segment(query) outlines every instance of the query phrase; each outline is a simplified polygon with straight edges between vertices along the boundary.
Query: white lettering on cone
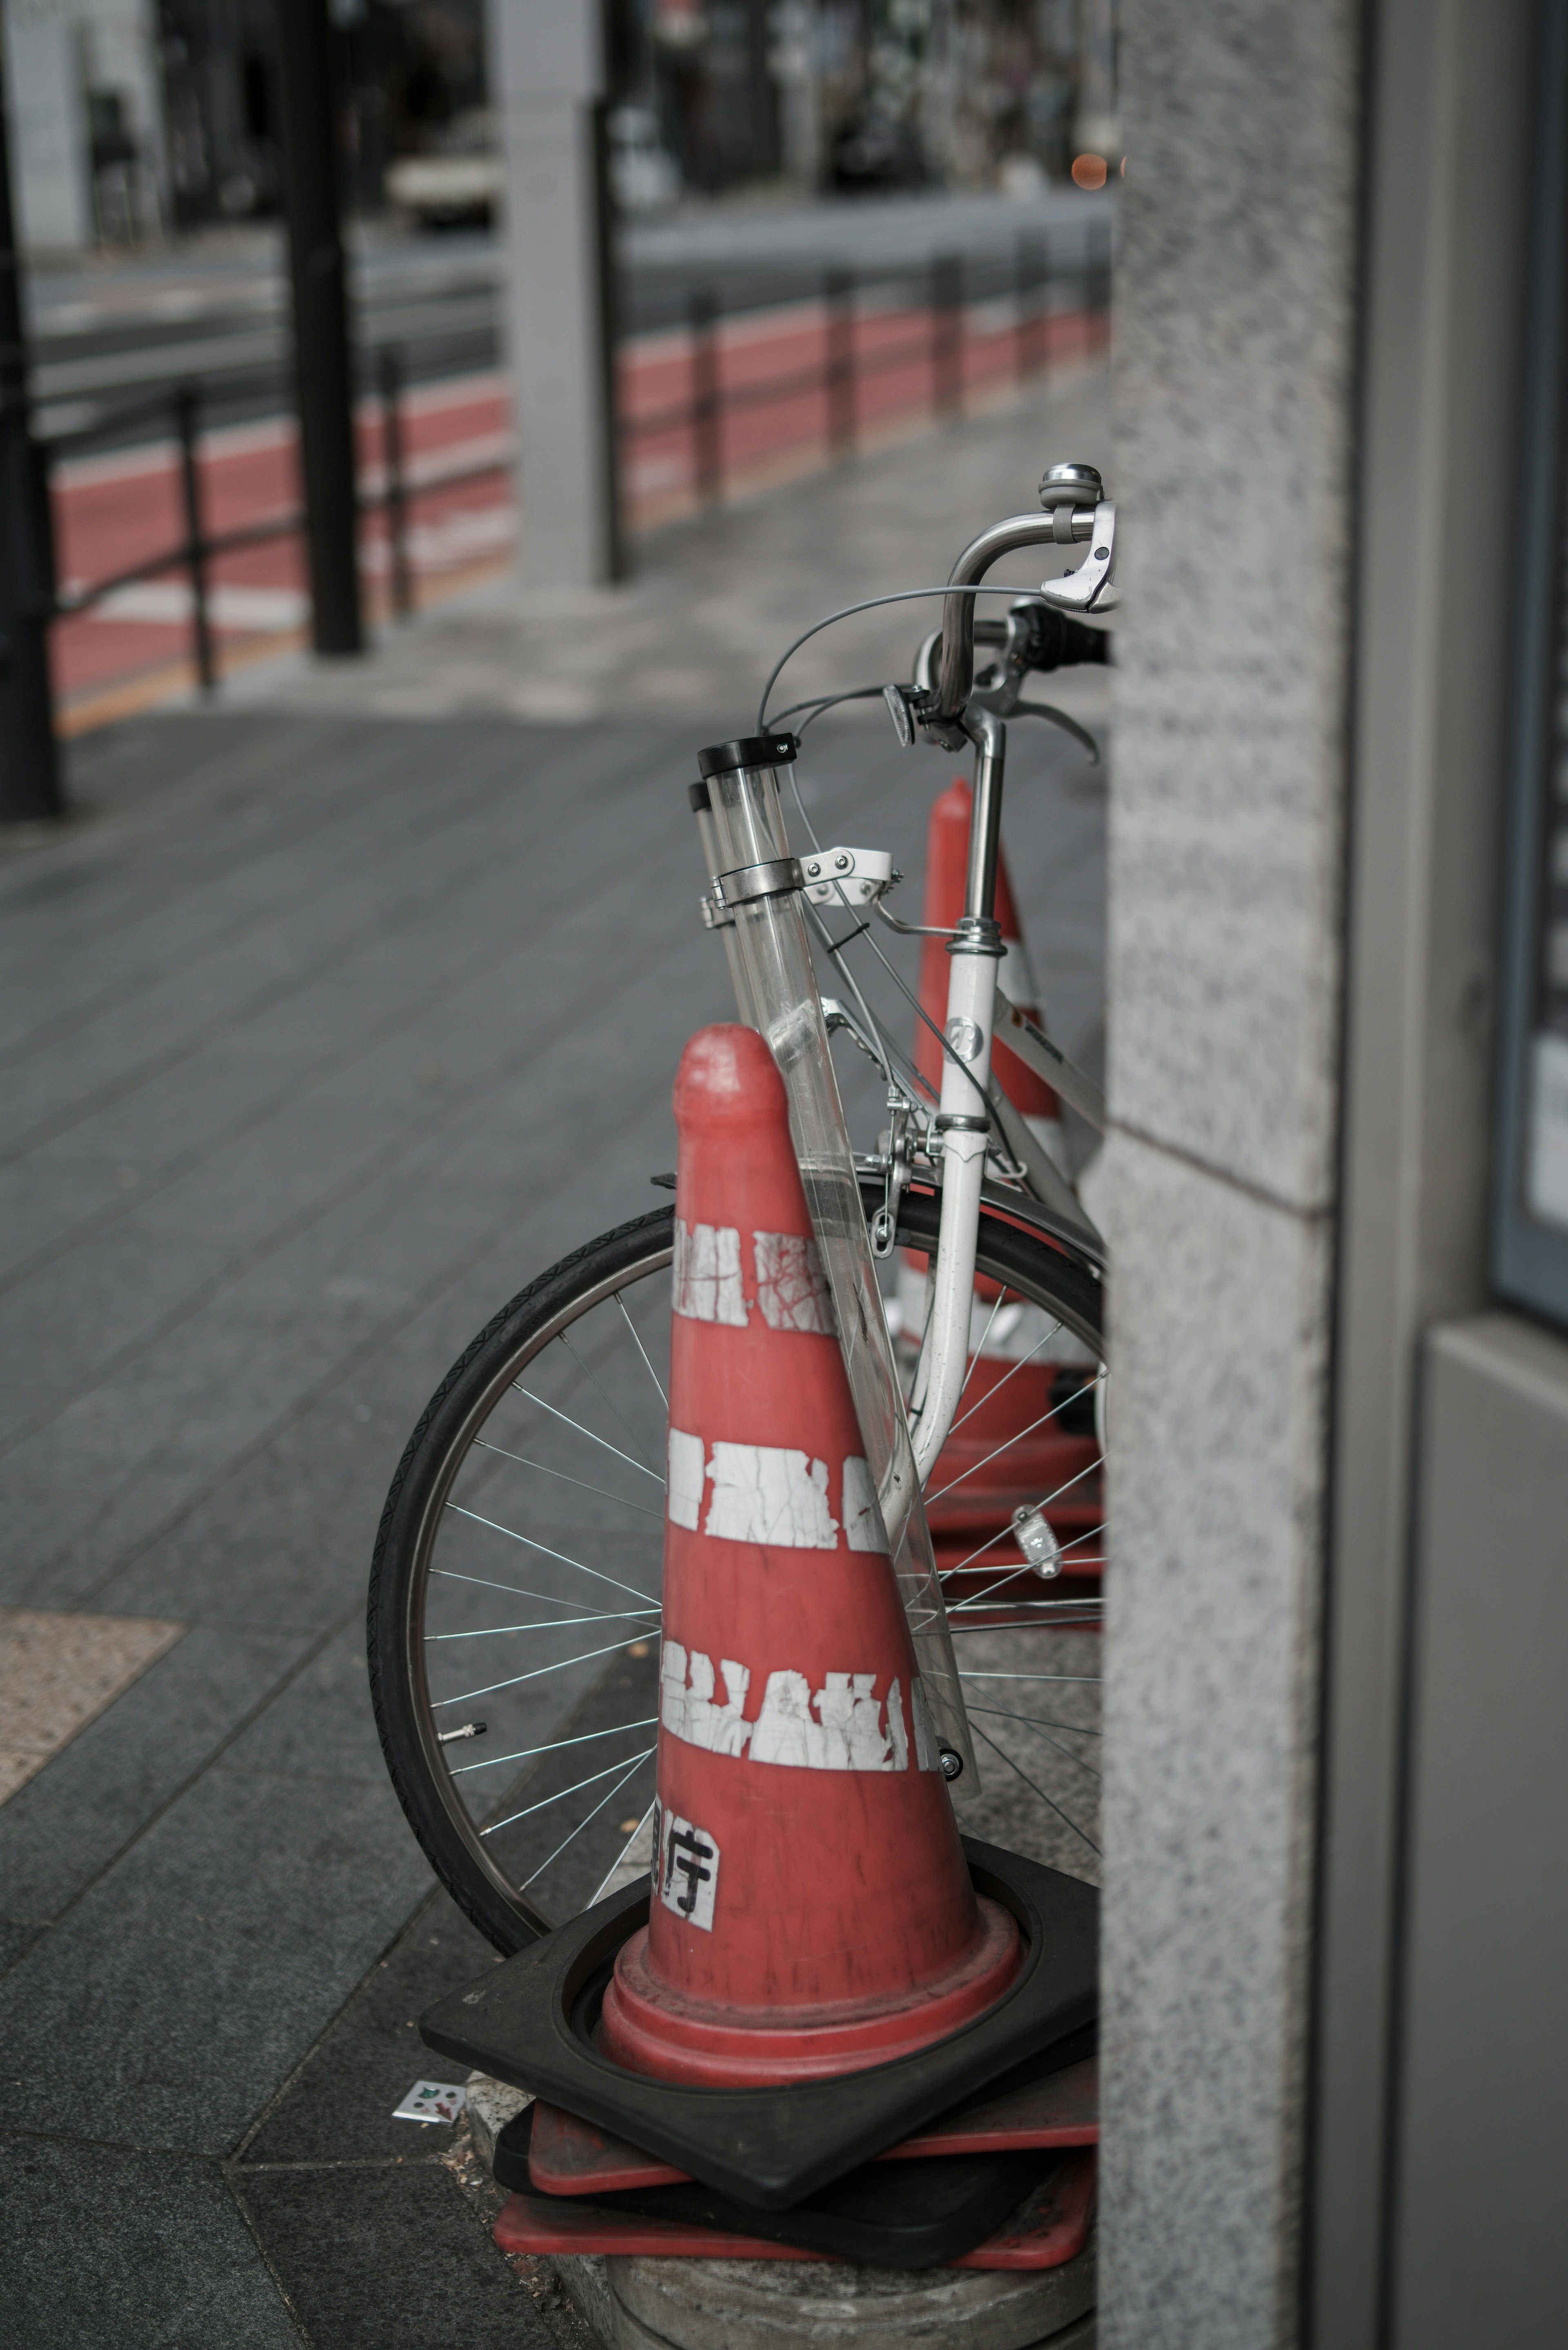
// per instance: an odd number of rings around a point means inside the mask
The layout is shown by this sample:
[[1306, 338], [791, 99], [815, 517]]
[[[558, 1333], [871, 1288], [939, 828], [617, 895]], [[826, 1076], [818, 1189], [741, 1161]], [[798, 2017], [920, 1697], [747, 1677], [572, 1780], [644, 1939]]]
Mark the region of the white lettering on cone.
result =
[[677, 1915], [707, 1932], [712, 1930], [720, 1852], [715, 1841], [706, 1832], [657, 1805], [655, 1820], [659, 1895], [662, 1904]]
[[815, 1241], [807, 1236], [753, 1232], [758, 1305], [770, 1329], [835, 1336], [836, 1329], [830, 1291]]
[[673, 1734], [708, 1752], [739, 1755], [744, 1749], [753, 1727], [741, 1717], [750, 1681], [749, 1670], [731, 1659], [721, 1659], [726, 1690], [726, 1703], [714, 1703], [714, 1668], [707, 1654], [688, 1651], [678, 1642], [666, 1638], [661, 1657], [661, 1723]]
[[668, 1514], [671, 1522], [693, 1531], [698, 1528], [703, 1494], [704, 1471], [704, 1449], [701, 1439], [670, 1426], [668, 1440]]
[[[875, 1695], [875, 1673], [827, 1672], [822, 1688], [814, 1691], [805, 1675], [788, 1668], [769, 1673], [758, 1718], [747, 1722], [742, 1711], [752, 1679], [750, 1669], [728, 1659], [721, 1659], [727, 1700], [714, 1701], [715, 1672], [711, 1658], [666, 1637], [661, 1664], [660, 1724], [668, 1733], [704, 1751], [786, 1767], [862, 1772], [902, 1772], [909, 1768], [909, 1746], [899, 1680], [892, 1680], [884, 1707]], [[940, 1757], [918, 1675], [909, 1690], [918, 1767], [936, 1772]]]
[[809, 1459], [804, 1451], [718, 1441], [714, 1442], [708, 1473], [714, 1490], [703, 1531], [717, 1538], [785, 1547], [836, 1549], [838, 1526], [827, 1505], [827, 1464]]
[[742, 1281], [739, 1232], [737, 1229], [700, 1224], [689, 1229], [681, 1219], [675, 1220], [672, 1284], [673, 1312], [692, 1320], [745, 1327], [748, 1315]]

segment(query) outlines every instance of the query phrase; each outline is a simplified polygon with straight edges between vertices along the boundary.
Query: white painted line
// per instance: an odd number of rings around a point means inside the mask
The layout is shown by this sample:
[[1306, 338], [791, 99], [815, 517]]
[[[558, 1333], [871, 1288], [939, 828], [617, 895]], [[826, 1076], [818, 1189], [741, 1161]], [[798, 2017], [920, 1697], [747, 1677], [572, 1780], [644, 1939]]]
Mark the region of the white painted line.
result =
[[[213, 626], [237, 632], [289, 633], [304, 626], [309, 616], [309, 599], [296, 589], [222, 585], [209, 590], [208, 609]], [[182, 580], [136, 582], [118, 590], [88, 608], [87, 617], [95, 620], [175, 626], [190, 621], [193, 600], [189, 584]]]

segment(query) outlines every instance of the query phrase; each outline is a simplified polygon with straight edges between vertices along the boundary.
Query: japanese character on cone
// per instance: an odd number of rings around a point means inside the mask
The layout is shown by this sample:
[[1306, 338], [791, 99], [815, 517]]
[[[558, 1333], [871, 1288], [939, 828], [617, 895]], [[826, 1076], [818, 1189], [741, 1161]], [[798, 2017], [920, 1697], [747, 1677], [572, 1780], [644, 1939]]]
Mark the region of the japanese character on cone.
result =
[[765, 1042], [751, 1029], [719, 1025], [701, 1032], [685, 1049], [674, 1093], [680, 1130], [656, 1842], [649, 1924], [622, 1947], [603, 2002], [601, 2051], [631, 2070], [678, 2082], [738, 2085], [824, 2077], [876, 2065], [942, 2039], [1001, 1997], [1017, 1974], [1023, 1951], [1013, 1918], [974, 1891], [962, 1854], [860, 1436], [789, 1130], [784, 1089]]

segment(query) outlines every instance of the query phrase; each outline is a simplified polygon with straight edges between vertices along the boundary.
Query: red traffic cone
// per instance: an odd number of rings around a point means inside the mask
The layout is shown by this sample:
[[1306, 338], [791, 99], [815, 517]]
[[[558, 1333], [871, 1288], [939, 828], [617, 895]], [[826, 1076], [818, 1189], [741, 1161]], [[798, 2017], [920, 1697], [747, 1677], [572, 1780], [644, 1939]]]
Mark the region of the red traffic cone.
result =
[[[976, 1281], [976, 1330], [987, 1331], [985, 1349], [970, 1372], [961, 1422], [945, 1446], [932, 1473], [929, 1520], [940, 1566], [945, 1570], [982, 1551], [977, 1584], [1004, 1606], [1025, 1593], [1025, 1555], [1010, 1536], [999, 1548], [996, 1538], [1019, 1512], [1034, 1513], [1043, 1496], [1055, 1497], [1029, 1558], [1036, 1572], [1099, 1572], [1097, 1547], [1086, 1542], [1103, 1515], [1097, 1477], [1084, 1475], [1096, 1461], [1087, 1350], [1067, 1340], [1040, 1348], [1033, 1324], [1015, 1334], [1016, 1306], [990, 1319], [998, 1284], [981, 1278]], [[949, 931], [964, 910], [971, 816], [971, 787], [960, 776], [935, 800], [929, 824], [924, 922]], [[1061, 1107], [1054, 1090], [1000, 1041], [993, 1045], [992, 1067], [1002, 1087], [1058, 1163], [1062, 1163]], [[1012, 1000], [1037, 1020], [1041, 1017], [1003, 852], [999, 851], [994, 913], [1009, 951], [1001, 976]], [[939, 1032], [944, 1027], [950, 962], [942, 939], [922, 941], [919, 993], [922, 1009]], [[924, 1320], [924, 1265], [908, 1259], [900, 1270], [898, 1295], [906, 1328], [918, 1333]], [[941, 1048], [925, 1020], [916, 1024], [916, 1065], [940, 1093]], [[1034, 1359], [1019, 1368], [1019, 1355], [1033, 1351]]]
[[934, 2043], [1001, 1997], [1020, 1968], [1023, 1947], [1012, 1918], [974, 1892], [962, 1856], [832, 1319], [790, 1133], [784, 1087], [766, 1045], [753, 1030], [727, 1025], [700, 1032], [684, 1052], [673, 1097], [680, 1133], [656, 1851], [650, 1924], [622, 1947], [602, 2006], [601, 2050], [633, 2072], [713, 2086], [784, 2083], [858, 2071]]
[[[935, 800], [929, 823], [923, 922], [950, 931], [964, 911], [971, 816], [971, 794], [970, 785], [960, 776]], [[1060, 1159], [1060, 1105], [1054, 1091], [998, 1039], [993, 1045], [992, 1066], [1008, 1097], [1029, 1120], [1054, 1158]], [[1017, 1006], [1037, 1021], [1041, 1017], [1003, 851], [999, 848], [994, 912], [1008, 952], [1001, 972], [1002, 983]], [[939, 1033], [945, 1025], [950, 960], [941, 939], [922, 941], [919, 981], [920, 1005]], [[916, 1065], [936, 1092], [940, 1093], [942, 1049], [924, 1020], [916, 1025]]]

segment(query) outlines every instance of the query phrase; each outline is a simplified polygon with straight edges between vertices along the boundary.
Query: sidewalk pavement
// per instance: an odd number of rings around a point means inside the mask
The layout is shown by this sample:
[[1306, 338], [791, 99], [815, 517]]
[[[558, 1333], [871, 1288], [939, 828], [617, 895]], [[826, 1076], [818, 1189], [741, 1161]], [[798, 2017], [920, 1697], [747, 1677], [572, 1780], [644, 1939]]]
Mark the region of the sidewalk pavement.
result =
[[[18, 2342], [384, 2350], [585, 2338], [541, 2272], [515, 2275], [484, 2233], [485, 2193], [457, 2132], [389, 2118], [429, 2058], [412, 2019], [488, 1954], [431, 1882], [384, 1775], [367, 1698], [360, 1611], [373, 1527], [403, 1440], [444, 1368], [499, 1303], [557, 1255], [655, 1200], [646, 1179], [673, 1163], [669, 1084], [684, 1037], [728, 1011], [722, 957], [694, 918], [700, 870], [683, 791], [699, 743], [750, 729], [767, 657], [829, 601], [943, 576], [965, 536], [1029, 495], [1045, 461], [1105, 455], [1104, 384], [1090, 381], [662, 536], [634, 583], [558, 612], [498, 590], [402, 631], [358, 671], [282, 664], [211, 712], [178, 711], [82, 738], [70, 753], [77, 823], [4, 858], [0, 1440], [6, 1545], [0, 1631], [23, 1660], [19, 1742], [0, 1768], [0, 2027], [8, 2218], [0, 2290]], [[1103, 787], [1065, 739], [1038, 728], [1016, 752], [1007, 839], [1058, 1032], [1091, 1054], [1101, 989]], [[948, 767], [897, 748], [879, 712], [818, 729], [804, 784], [825, 836], [890, 842], [917, 889], [925, 812]], [[907, 607], [801, 664], [803, 684], [904, 673], [927, 607]], [[1090, 723], [1104, 716], [1103, 678], [1061, 690]]]

